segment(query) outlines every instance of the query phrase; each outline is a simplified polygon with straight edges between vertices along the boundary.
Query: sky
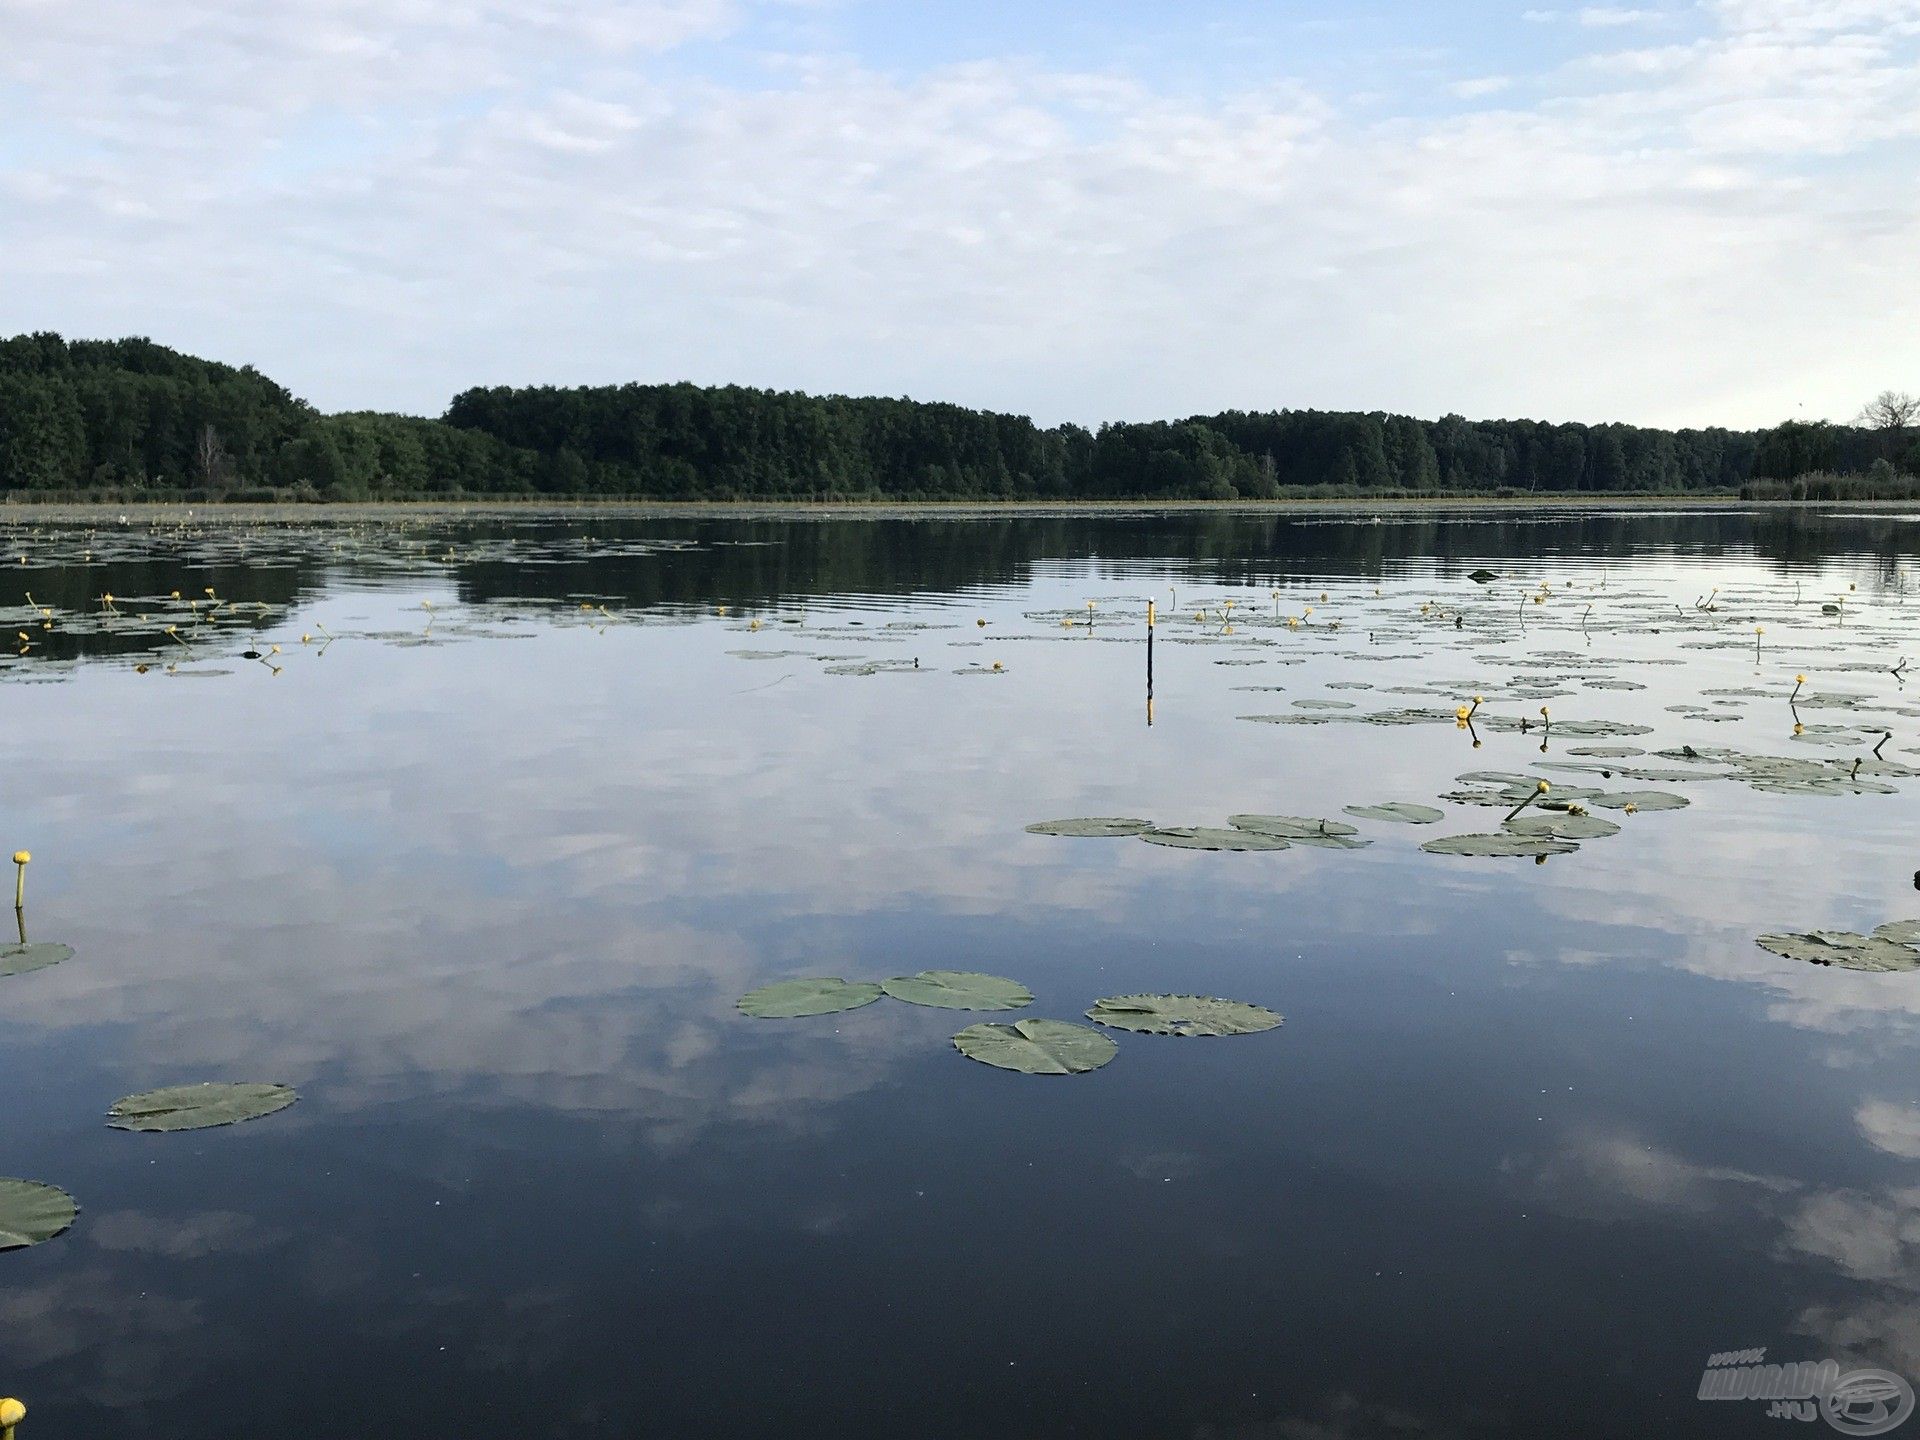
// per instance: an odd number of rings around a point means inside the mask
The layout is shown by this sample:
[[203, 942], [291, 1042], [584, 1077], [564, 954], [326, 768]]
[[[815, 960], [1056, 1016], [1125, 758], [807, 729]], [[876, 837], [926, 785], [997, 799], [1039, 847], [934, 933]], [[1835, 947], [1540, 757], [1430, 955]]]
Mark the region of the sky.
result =
[[1848, 419], [1880, 389], [1920, 387], [1920, 0], [1716, 0], [1638, 5], [1344, 0], [917, 0], [0, 0], [0, 332], [136, 335], [265, 372], [321, 407], [436, 413], [469, 385], [693, 381], [940, 400], [1087, 424], [1246, 409], [1311, 408], [1751, 428], [1791, 417]]

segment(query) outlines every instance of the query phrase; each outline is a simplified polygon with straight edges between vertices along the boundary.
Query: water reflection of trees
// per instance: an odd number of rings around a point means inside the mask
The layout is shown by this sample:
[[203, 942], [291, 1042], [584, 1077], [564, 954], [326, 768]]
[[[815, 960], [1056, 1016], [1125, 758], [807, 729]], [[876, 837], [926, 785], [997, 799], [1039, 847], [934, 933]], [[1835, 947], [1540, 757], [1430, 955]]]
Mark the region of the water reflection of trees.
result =
[[905, 596], [1024, 584], [1046, 567], [1084, 565], [1104, 582], [1123, 584], [1130, 570], [1184, 569], [1195, 583], [1282, 585], [1295, 576], [1376, 576], [1408, 563], [1429, 563], [1443, 572], [1487, 564], [1582, 560], [1599, 564], [1656, 554], [1691, 560], [1733, 555], [1785, 569], [1812, 565], [1841, 555], [1873, 557], [1886, 578], [1920, 540], [1920, 531], [1889, 517], [1846, 518], [1785, 512], [1446, 514], [1367, 517], [1231, 512], [905, 519], [622, 522], [625, 533], [687, 541], [691, 549], [648, 555], [601, 555], [533, 569], [504, 558], [463, 564], [456, 570], [464, 599], [543, 599], [570, 592], [614, 595], [638, 606], [768, 602], [828, 595]]
[[[390, 524], [262, 526], [241, 545], [216, 529], [92, 554], [75, 530], [67, 541], [36, 535], [36, 564], [18, 569], [16, 606], [28, 592], [59, 615], [96, 613], [103, 593], [122, 597], [122, 611], [138, 613], [141, 597], [217, 595], [269, 610], [226, 612], [228, 627], [260, 628], [336, 585], [453, 588], [463, 602], [556, 601], [590, 593], [633, 608], [765, 605], [829, 596], [897, 598], [1021, 587], [1051, 569], [1087, 573], [1089, 586], [1123, 589], [1171, 570], [1195, 584], [1282, 586], [1297, 578], [1377, 577], [1407, 566], [1455, 576], [1480, 564], [1517, 568], [1538, 562], [1607, 564], [1652, 556], [1705, 562], [1725, 556], [1789, 571], [1845, 557], [1888, 586], [1920, 542], [1920, 528], [1896, 513], [1837, 513], [1770, 509], [1690, 511], [1447, 510], [1372, 513], [1204, 511], [907, 516], [877, 512], [848, 518], [786, 514], [687, 519], [628, 513], [413, 515]], [[58, 626], [36, 636], [32, 659], [64, 659], [143, 653], [153, 645], [151, 626], [76, 632]], [[66, 563], [46, 564], [49, 551], [73, 557]]]

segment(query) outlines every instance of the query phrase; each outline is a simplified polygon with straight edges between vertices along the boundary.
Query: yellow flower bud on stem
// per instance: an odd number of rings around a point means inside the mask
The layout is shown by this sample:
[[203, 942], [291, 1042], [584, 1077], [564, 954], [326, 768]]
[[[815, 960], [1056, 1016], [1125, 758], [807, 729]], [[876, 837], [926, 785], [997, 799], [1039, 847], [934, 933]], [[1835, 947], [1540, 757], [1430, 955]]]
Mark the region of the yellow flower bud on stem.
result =
[[1503, 825], [1509, 822], [1550, 790], [1550, 783], [1544, 780], [1537, 782], [1536, 790], [1530, 794], [1503, 819]]

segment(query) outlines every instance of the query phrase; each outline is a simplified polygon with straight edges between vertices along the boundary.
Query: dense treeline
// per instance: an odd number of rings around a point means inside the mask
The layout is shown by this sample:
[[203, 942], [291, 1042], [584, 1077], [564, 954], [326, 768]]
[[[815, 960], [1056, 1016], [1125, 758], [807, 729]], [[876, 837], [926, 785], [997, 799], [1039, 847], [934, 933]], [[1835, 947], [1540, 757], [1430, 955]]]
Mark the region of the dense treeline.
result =
[[536, 452], [564, 457], [571, 471], [599, 487], [671, 496], [737, 498], [820, 495], [914, 498], [1269, 498], [1306, 493], [1680, 491], [1735, 488], [1751, 476], [1757, 436], [1721, 430], [1665, 432], [1620, 425], [1584, 426], [1321, 412], [1228, 413], [1179, 421], [1039, 429], [1028, 419], [903, 400], [820, 397], [744, 389], [629, 385], [615, 388], [471, 390], [455, 398], [446, 420]]
[[1027, 418], [900, 399], [834, 397], [688, 384], [474, 389], [457, 396], [442, 420], [373, 413], [322, 414], [257, 372], [189, 357], [146, 340], [74, 341], [40, 333], [0, 340], [0, 491], [168, 496], [279, 495], [325, 499], [449, 495], [626, 495], [696, 499], [1262, 499], [1304, 495], [1687, 493], [1812, 494], [1907, 493], [1920, 471], [1920, 444], [1905, 424], [1875, 430], [1795, 421], [1763, 433], [1443, 418], [1435, 421], [1375, 413], [1233, 411], [1178, 421], [1041, 428]]

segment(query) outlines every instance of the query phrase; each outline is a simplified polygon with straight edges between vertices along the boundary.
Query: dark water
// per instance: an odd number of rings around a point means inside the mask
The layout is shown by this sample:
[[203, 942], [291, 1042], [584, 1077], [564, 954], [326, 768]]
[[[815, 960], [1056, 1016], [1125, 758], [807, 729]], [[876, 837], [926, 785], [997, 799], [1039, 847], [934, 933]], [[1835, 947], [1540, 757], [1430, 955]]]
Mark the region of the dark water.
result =
[[[1920, 516], [1564, 515], [1369, 520], [1202, 515], [958, 520], [365, 519], [244, 526], [10, 526], [0, 532], [0, 619], [32, 642], [0, 666], [0, 849], [32, 848], [26, 927], [78, 952], [57, 968], [0, 979], [0, 1173], [62, 1185], [84, 1210], [64, 1237], [0, 1256], [0, 1389], [32, 1407], [21, 1440], [147, 1435], [1277, 1437], [1775, 1434], [1765, 1402], [1695, 1399], [1709, 1353], [1746, 1348], [1920, 1376], [1920, 976], [1815, 968], [1756, 948], [1761, 931], [1871, 927], [1920, 914], [1914, 795], [1779, 796], [1720, 779], [1647, 786], [1687, 795], [1688, 809], [1621, 816], [1623, 833], [1540, 863], [1423, 854], [1422, 840], [1497, 827], [1501, 812], [1450, 804], [1440, 826], [1359, 824], [1371, 848], [1232, 854], [1026, 835], [1028, 821], [1104, 813], [1215, 827], [1242, 810], [1337, 818], [1347, 803], [1435, 800], [1469, 770], [1520, 770], [1584, 744], [1724, 746], [1811, 759], [1920, 758], [1920, 683], [1887, 673], [1920, 639], [1901, 568], [1920, 541]], [[1160, 990], [1242, 997], [1286, 1014], [1280, 1031], [1218, 1040], [1122, 1035], [1114, 1064], [1075, 1078], [1015, 1076], [966, 1061], [948, 1038], [976, 1016], [893, 1003], [803, 1021], [746, 1020], [734, 999], [790, 974], [881, 978], [931, 967], [990, 970], [1027, 983], [1038, 1014], [1076, 1020], [1101, 995]], [[202, 1078], [288, 1081], [303, 1097], [287, 1113], [228, 1129], [149, 1137], [105, 1129], [103, 1109], [129, 1091]], [[1640, 722], [1655, 733], [1614, 741], [1428, 726], [1248, 724], [1301, 698], [1450, 709], [1479, 685], [1492, 714]], [[1793, 675], [1874, 708], [1791, 712]], [[209, 587], [241, 609], [164, 621]], [[1160, 604], [1148, 727], [1144, 608]]]

